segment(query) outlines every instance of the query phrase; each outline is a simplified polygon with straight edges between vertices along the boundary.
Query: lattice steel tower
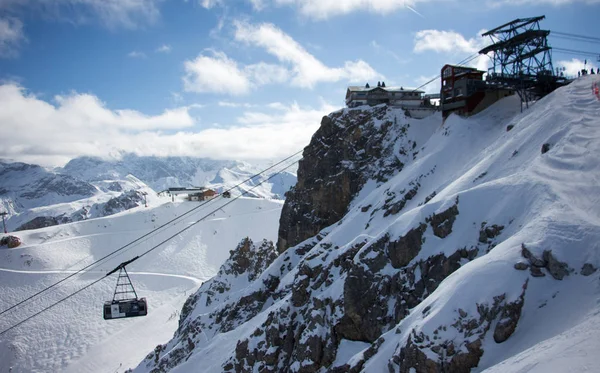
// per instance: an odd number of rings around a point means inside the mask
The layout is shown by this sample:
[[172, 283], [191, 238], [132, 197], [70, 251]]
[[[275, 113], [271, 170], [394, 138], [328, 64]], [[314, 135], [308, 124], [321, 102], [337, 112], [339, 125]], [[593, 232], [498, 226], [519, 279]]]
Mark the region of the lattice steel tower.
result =
[[488, 71], [487, 81], [514, 88], [521, 98], [522, 102], [527, 104], [532, 97], [542, 97], [564, 83], [559, 82], [562, 78], [555, 76], [552, 64], [551, 50], [547, 38], [550, 33], [550, 30], [541, 30], [539, 23], [545, 16], [517, 19], [489, 31], [481, 35], [491, 39], [492, 44], [483, 49], [478, 53], [488, 55], [492, 53], [491, 57], [493, 65]]

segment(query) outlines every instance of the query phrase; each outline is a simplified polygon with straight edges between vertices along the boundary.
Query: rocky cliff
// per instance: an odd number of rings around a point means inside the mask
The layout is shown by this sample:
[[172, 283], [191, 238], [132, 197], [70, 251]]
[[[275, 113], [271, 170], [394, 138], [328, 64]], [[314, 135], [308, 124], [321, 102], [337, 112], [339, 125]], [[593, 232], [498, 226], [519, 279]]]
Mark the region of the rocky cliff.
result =
[[281, 216], [277, 248], [281, 252], [316, 234], [322, 229], [340, 220], [346, 213], [350, 203], [368, 179], [373, 179], [380, 183], [387, 180], [389, 176], [399, 172], [417, 145], [415, 141], [406, 137], [407, 130], [410, 126], [404, 117], [400, 117], [384, 105], [373, 110], [342, 111], [323, 117], [320, 127], [303, 153], [303, 159], [299, 162], [297, 183], [286, 195], [286, 202]]
[[598, 319], [600, 294], [596, 285], [600, 231], [600, 214], [593, 206], [600, 170], [598, 163], [600, 112], [586, 82], [578, 82], [557, 91], [520, 115], [517, 98], [507, 98], [472, 119], [452, 117], [441, 126], [439, 117], [417, 120], [406, 118], [402, 112], [386, 107], [348, 109], [326, 116], [304, 152], [296, 187], [289, 192], [281, 215], [277, 248], [267, 242], [257, 245], [243, 240], [219, 273], [186, 301], [174, 339], [156, 348], [137, 368], [135, 372], [195, 371], [200, 365], [204, 371], [247, 372], [465, 372], [492, 368], [501, 363], [537, 365], [541, 355], [516, 355], [555, 337], [567, 345], [560, 335], [590, 317]]

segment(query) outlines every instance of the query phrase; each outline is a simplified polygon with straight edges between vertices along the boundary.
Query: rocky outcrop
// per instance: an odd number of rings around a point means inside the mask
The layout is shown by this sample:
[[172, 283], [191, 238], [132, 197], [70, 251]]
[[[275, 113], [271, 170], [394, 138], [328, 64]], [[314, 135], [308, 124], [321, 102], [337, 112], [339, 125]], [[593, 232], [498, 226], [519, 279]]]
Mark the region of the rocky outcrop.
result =
[[32, 199], [41, 198], [50, 193], [54, 193], [61, 196], [70, 196], [79, 198], [93, 196], [98, 190], [92, 185], [86, 182], [79, 180], [67, 175], [55, 174], [51, 174], [38, 180], [29, 186], [29, 191], [20, 194], [21, 198]]
[[514, 333], [521, 315], [522, 308], [524, 303], [525, 294], [529, 279], [524, 283], [522, 292], [517, 300], [508, 303], [503, 307], [500, 319], [496, 325], [494, 332], [494, 341], [497, 343], [503, 343]]
[[[506, 341], [516, 329], [521, 313], [528, 282], [524, 282], [520, 296], [514, 301], [508, 302], [505, 294], [495, 296], [490, 302], [477, 304], [477, 315], [470, 315], [462, 309], [457, 309], [455, 322], [449, 325], [441, 325], [430, 335], [412, 330], [406, 342], [401, 348], [397, 349], [389, 363], [389, 370], [402, 372], [431, 373], [447, 372], [458, 373], [470, 373], [472, 369], [477, 367], [484, 353], [483, 342], [492, 325], [496, 324], [493, 333], [495, 343], [501, 343]], [[452, 338], [443, 337], [448, 329]], [[462, 335], [464, 339], [456, 338], [456, 333]], [[453, 328], [455, 333], [451, 332]], [[432, 356], [436, 356], [435, 360]]]
[[[368, 179], [372, 178], [382, 182], [403, 169], [404, 164], [400, 159], [407, 159], [413, 146], [406, 142], [405, 146], [400, 146], [400, 153], [394, 154], [394, 141], [387, 142], [383, 140], [392, 133], [403, 133], [403, 130], [389, 131], [391, 127], [409, 126], [405, 123], [398, 123], [398, 119], [388, 107], [382, 106], [367, 110], [343, 110], [323, 117], [320, 127], [313, 136], [310, 143], [305, 149], [298, 168], [298, 182], [287, 194], [280, 221], [277, 248], [281, 252], [316, 234], [322, 229], [340, 220], [347, 211], [348, 206], [353, 198]], [[411, 199], [415, 195], [407, 194], [406, 199]]]
[[[566, 276], [573, 271], [566, 262], [562, 262], [555, 258], [551, 250], [544, 250], [541, 258], [536, 256], [522, 243], [521, 250], [521, 255], [530, 263], [530, 272], [533, 277], [544, 277], [545, 273], [541, 269], [546, 269], [554, 279], [561, 280]], [[515, 268], [520, 269], [515, 266]]]
[[458, 196], [456, 199], [456, 204], [455, 204], [446, 210], [437, 214], [434, 214], [426, 220], [431, 226], [435, 235], [440, 238], [444, 238], [448, 236], [452, 231], [453, 224], [456, 219], [456, 217], [459, 213], [458, 208]]
[[49, 216], [39, 216], [22, 225], [15, 229], [15, 231], [29, 230], [34, 229], [44, 228], [46, 227], [53, 226], [61, 224], [65, 222], [62, 218], [53, 217]]
[[135, 190], [130, 190], [123, 193], [117, 197], [112, 198], [102, 205], [102, 216], [107, 216], [111, 215], [130, 209], [137, 207], [143, 204], [144, 200], [143, 194], [139, 191]]
[[[202, 285], [198, 292], [189, 297], [182, 308], [178, 327], [173, 340], [169, 345], [159, 345], [147, 356], [142, 364], [152, 367], [151, 372], [165, 372], [178, 365], [187, 358], [197, 345], [206, 341], [207, 336], [229, 331], [255, 316], [262, 308], [267, 299], [278, 299], [284, 295], [276, 292], [279, 281], [273, 276], [262, 276], [267, 268], [278, 258], [277, 252], [272, 242], [265, 240], [257, 244], [245, 237], [234, 250], [230, 251], [230, 257], [221, 267], [217, 275]], [[285, 259], [290, 266], [296, 262], [290, 258], [304, 252], [299, 248], [297, 253], [288, 253]], [[239, 292], [244, 293], [237, 298], [230, 298], [229, 292]], [[248, 284], [254, 282], [258, 284], [254, 289], [249, 289]], [[289, 268], [282, 264], [280, 270], [284, 272]]]
[[123, 189], [120, 183], [116, 181], [115, 182], [111, 182], [106, 188], [107, 190], [117, 192], [122, 192], [123, 190]]
[[596, 266], [595, 268], [591, 263], [585, 263], [582, 267], [581, 271], [581, 275], [586, 276], [588, 276], [596, 272], [597, 270]]

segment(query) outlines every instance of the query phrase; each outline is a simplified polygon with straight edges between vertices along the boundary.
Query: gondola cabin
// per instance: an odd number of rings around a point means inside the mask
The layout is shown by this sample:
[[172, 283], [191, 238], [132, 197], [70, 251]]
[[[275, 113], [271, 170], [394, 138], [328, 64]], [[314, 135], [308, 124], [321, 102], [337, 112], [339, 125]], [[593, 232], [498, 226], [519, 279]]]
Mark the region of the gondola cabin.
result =
[[146, 316], [148, 311], [147, 307], [147, 303], [145, 298], [140, 298], [138, 299], [132, 299], [118, 300], [108, 301], [104, 303], [104, 310], [103, 315], [105, 320], [134, 317], [141, 316]]

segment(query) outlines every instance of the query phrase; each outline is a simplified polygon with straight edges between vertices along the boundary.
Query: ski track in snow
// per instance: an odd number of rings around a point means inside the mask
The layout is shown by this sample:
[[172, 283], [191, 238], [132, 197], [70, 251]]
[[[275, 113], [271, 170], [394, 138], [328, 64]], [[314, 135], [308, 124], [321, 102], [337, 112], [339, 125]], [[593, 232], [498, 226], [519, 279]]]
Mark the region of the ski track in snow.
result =
[[[185, 279], [192, 281], [199, 285], [211, 277], [201, 279], [194, 277], [175, 274], [165, 273], [146, 272], [142, 272], [128, 271], [129, 275], [141, 275], [156, 276], [171, 277]], [[69, 271], [61, 270], [41, 270], [37, 271], [33, 270], [16, 270], [12, 269], [0, 268], [0, 272], [6, 272], [26, 274], [69, 274], [78, 273], [78, 271], [73, 270]], [[95, 274], [105, 274], [105, 272], [91, 270], [93, 271], [86, 271], [86, 273]]]
[[111, 298], [117, 275], [112, 275], [81, 293], [34, 318], [0, 337], [0, 373], [12, 368], [12, 372], [81, 372], [122, 371], [137, 364], [157, 345], [170, 339], [178, 324], [179, 313], [184, 302], [202, 283], [214, 275], [221, 264], [241, 239], [248, 236], [255, 240], [266, 238], [275, 240], [282, 201], [251, 198], [240, 198], [230, 205], [221, 207], [230, 200], [215, 200], [190, 214], [185, 214], [199, 204], [191, 202], [173, 202], [165, 199], [162, 204], [126, 211], [112, 216], [29, 231], [15, 232], [23, 241], [23, 245], [17, 248], [0, 250], [0, 311], [53, 284], [116, 249], [174, 218], [178, 219], [146, 239], [112, 256], [102, 263], [71, 278], [30, 301], [0, 316], [0, 331], [101, 277], [120, 263], [142, 253], [192, 223], [200, 222], [127, 267], [138, 296], [147, 298], [149, 310], [148, 316], [122, 320], [102, 320], [102, 304]]

